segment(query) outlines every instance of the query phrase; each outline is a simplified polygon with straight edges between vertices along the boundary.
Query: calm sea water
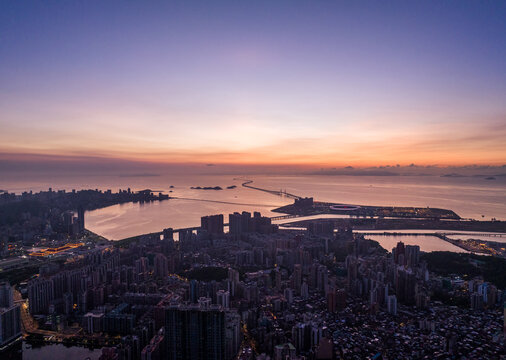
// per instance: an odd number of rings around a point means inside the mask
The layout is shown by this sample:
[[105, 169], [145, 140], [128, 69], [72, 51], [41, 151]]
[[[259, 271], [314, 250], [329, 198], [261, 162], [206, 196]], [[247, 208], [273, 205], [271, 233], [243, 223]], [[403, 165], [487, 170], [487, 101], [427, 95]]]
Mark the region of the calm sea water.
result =
[[365, 237], [377, 241], [378, 241], [383, 248], [390, 251], [395, 247], [400, 240], [406, 245], [416, 245], [420, 246], [420, 250], [426, 252], [441, 251], [464, 252], [469, 252], [465, 250], [441, 239], [437, 237], [433, 236], [427, 236], [423, 235], [419, 236], [401, 235], [403, 236], [379, 235], [369, 235]]
[[98, 360], [102, 352], [100, 349], [90, 349], [83, 347], [74, 346], [68, 347], [62, 344], [54, 344], [39, 346], [33, 346], [23, 343], [22, 358], [24, 360], [65, 360], [69, 359], [76, 360]]
[[[91, 188], [119, 190], [129, 187], [133, 190], [147, 189], [159, 190], [182, 199], [175, 199], [147, 204], [123, 204], [97, 210], [86, 213], [86, 227], [93, 231], [111, 239], [119, 239], [145, 233], [159, 231], [167, 227], [173, 228], [195, 226], [199, 224], [201, 216], [221, 213], [226, 214], [236, 211], [259, 211], [266, 215], [275, 215], [270, 211], [279, 206], [291, 203], [290, 199], [240, 186], [245, 178], [254, 180], [254, 186], [276, 190], [283, 190], [301, 196], [313, 196], [315, 200], [364, 205], [436, 207], [451, 209], [464, 218], [487, 219], [496, 218], [506, 221], [506, 178], [502, 176], [493, 181], [475, 177], [450, 178], [435, 176], [270, 176], [251, 175], [246, 177], [230, 175], [163, 175], [126, 177], [118, 176], [92, 176], [58, 177], [47, 179], [27, 179], [12, 181], [0, 181], [0, 189], [19, 192], [32, 189], [36, 191], [50, 187], [54, 189], [74, 189]], [[190, 189], [191, 186], [221, 186], [224, 190], [219, 191]], [[237, 185], [235, 189], [224, 189], [230, 185]]]

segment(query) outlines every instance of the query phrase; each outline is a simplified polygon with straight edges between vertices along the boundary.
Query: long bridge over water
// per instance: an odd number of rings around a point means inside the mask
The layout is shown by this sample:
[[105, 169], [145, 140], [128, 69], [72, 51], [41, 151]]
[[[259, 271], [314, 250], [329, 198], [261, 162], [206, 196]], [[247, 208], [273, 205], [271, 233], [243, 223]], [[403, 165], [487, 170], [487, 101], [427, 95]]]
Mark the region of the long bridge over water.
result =
[[301, 199], [301, 197], [287, 192], [282, 190], [276, 191], [277, 190], [272, 190], [256, 187], [248, 184], [254, 183], [253, 182], [253, 180], [249, 180], [241, 184], [243, 185], [241, 186], [246, 187], [252, 189], [269, 193], [275, 195], [279, 196], [283, 196], [294, 199]]
[[398, 236], [436, 236], [440, 237], [447, 236], [457, 236], [461, 235], [476, 236], [504, 237], [506, 237], [506, 234], [502, 233], [482, 233], [450, 232], [446, 232], [442, 231], [421, 233], [421, 232], [412, 233], [402, 232], [364, 232], [358, 231], [360, 234], [369, 236], [374, 235]]

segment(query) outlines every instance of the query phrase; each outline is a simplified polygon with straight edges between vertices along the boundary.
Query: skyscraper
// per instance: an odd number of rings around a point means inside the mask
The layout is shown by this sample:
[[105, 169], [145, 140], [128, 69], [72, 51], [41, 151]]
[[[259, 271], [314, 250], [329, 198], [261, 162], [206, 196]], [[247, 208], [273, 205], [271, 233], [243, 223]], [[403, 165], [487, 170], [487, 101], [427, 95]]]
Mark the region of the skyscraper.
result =
[[224, 219], [222, 214], [218, 214], [220, 215], [213, 215], [201, 217], [201, 228], [206, 231], [207, 231], [208, 234], [218, 235], [223, 234], [224, 230]]
[[54, 298], [54, 286], [52, 281], [40, 278], [38, 278], [29, 282], [28, 287], [28, 292], [29, 310], [31, 314], [38, 314], [47, 313], [49, 308], [50, 303]]
[[504, 315], [503, 324], [503, 330], [505, 337], [506, 335], [506, 301], [505, 301], [503, 306], [504, 308], [504, 313], [503, 317]]
[[19, 305], [15, 305], [13, 301], [13, 294], [9, 283], [5, 282], [0, 284], [0, 350], [6, 347], [13, 342], [20, 338], [21, 334], [21, 318]]
[[395, 315], [397, 314], [397, 300], [396, 295], [389, 295], [387, 299], [388, 299], [387, 305], [387, 309], [390, 314]]
[[[400, 265], [404, 265], [404, 261], [405, 247], [403, 242], [398, 242], [396, 246], [393, 251], [394, 258], [396, 263]], [[401, 257], [401, 259], [398, 258]]]
[[232, 234], [237, 235], [241, 234], [242, 230], [241, 223], [241, 214], [237, 212], [236, 212], [232, 214], [229, 214], [229, 233]]
[[166, 257], [162, 254], [158, 254], [157, 253], [154, 259], [154, 273], [157, 278], [162, 279], [166, 279], [168, 275], [168, 261]]
[[406, 264], [409, 266], [413, 267], [418, 265], [419, 264], [420, 254], [420, 247], [417, 245], [406, 245], [405, 248], [405, 256]]
[[216, 294], [217, 304], [222, 306], [224, 310], [225, 309], [228, 309], [230, 306], [230, 295], [229, 291], [222, 290], [218, 290], [218, 291]]
[[300, 293], [302, 281], [302, 265], [300, 264], [295, 264], [294, 266], [293, 277], [293, 281], [295, 292], [299, 295]]
[[7, 282], [4, 282], [0, 283], [0, 308], [4, 308], [9, 307], [13, 305], [13, 296], [12, 289], [9, 283]]
[[195, 303], [197, 303], [199, 296], [199, 284], [197, 280], [193, 279], [190, 282], [189, 296], [190, 302]]
[[165, 331], [167, 338], [167, 360], [199, 360], [203, 359], [214, 360], [220, 360], [225, 359], [225, 312], [221, 310], [219, 306], [211, 305], [210, 309], [203, 310], [199, 305], [173, 305], [165, 309]]
[[78, 219], [79, 233], [81, 233], [84, 231], [85, 227], [85, 211], [83, 207], [84, 206], [79, 206], [78, 211]]

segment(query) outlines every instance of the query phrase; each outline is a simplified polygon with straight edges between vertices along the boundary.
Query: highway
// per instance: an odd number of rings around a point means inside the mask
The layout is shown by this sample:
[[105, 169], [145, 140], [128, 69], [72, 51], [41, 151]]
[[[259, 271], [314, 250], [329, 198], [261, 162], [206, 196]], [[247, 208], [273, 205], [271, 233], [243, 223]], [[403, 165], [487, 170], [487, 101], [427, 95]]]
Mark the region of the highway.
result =
[[20, 308], [23, 336], [36, 334], [46, 336], [53, 336], [55, 341], [60, 341], [66, 338], [71, 338], [82, 334], [82, 328], [67, 328], [65, 333], [47, 330], [43, 330], [38, 328], [38, 324], [32, 317], [28, 310], [28, 306], [27, 301], [22, 299], [21, 294], [16, 288], [13, 293], [14, 301], [16, 304], [20, 304]]

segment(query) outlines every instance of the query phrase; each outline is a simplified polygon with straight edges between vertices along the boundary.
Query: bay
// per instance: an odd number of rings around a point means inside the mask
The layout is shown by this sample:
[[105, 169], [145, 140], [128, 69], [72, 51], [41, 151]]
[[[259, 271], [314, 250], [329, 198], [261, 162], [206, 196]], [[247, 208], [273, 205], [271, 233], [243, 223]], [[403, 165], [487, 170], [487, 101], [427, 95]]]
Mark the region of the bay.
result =
[[[161, 191], [177, 198], [160, 202], [123, 204], [86, 212], [86, 228], [110, 239], [116, 240], [145, 233], [160, 231], [164, 228], [194, 227], [199, 225], [201, 216], [221, 213], [226, 215], [235, 211], [258, 211], [267, 216], [279, 215], [272, 212], [274, 208], [291, 203], [292, 199], [240, 186], [247, 179], [252, 179], [254, 186], [275, 190], [281, 190], [301, 196], [313, 197], [318, 201], [324, 201], [348, 204], [390, 206], [436, 207], [450, 209], [462, 217], [483, 220], [497, 219], [506, 220], [506, 177], [499, 177], [492, 181], [477, 177], [403, 176], [265, 175], [250, 175], [236, 174], [224, 175], [194, 174], [162, 174], [155, 176], [141, 174], [137, 176], [109, 176], [91, 175], [48, 177], [44, 178], [0, 179], [0, 188], [16, 192], [31, 190], [63, 189], [67, 190], [95, 188], [105, 190], [131, 189], [136, 190], [149, 189]], [[224, 190], [197, 190], [190, 187], [219, 186]], [[237, 186], [232, 189], [225, 189], [229, 186]]]

